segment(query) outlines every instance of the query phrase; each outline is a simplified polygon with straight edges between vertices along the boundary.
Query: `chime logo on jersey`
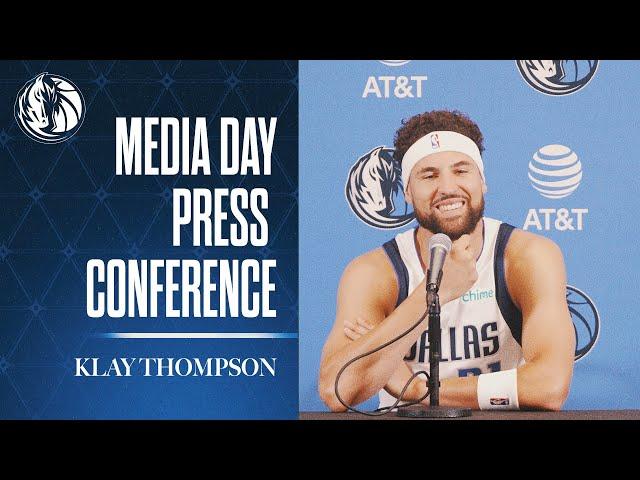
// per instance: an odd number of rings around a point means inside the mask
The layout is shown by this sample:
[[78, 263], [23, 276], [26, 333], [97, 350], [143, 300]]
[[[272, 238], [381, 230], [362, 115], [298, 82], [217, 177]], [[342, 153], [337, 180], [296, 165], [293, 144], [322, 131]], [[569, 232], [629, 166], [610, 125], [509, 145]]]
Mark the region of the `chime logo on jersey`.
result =
[[569, 309], [573, 322], [576, 339], [575, 361], [579, 360], [588, 354], [593, 348], [599, 336], [600, 326], [600, 318], [594, 302], [587, 294], [575, 287], [567, 285], [567, 291], [566, 296]]
[[404, 199], [400, 165], [393, 158], [394, 149], [378, 146], [358, 159], [350, 169], [345, 188], [345, 195], [349, 205], [358, 218], [370, 226], [383, 229], [399, 228], [411, 222], [414, 218], [414, 212]]
[[74, 83], [64, 77], [45, 72], [38, 75], [26, 83], [18, 93], [14, 108], [15, 119], [26, 135], [41, 143], [57, 143], [65, 141], [75, 134], [83, 123], [85, 112], [85, 104], [84, 99], [80, 91]]
[[595, 74], [598, 67], [598, 60], [517, 60], [516, 63], [521, 74], [527, 83], [533, 88], [545, 94], [555, 96], [572, 94], [586, 86], [591, 80]]

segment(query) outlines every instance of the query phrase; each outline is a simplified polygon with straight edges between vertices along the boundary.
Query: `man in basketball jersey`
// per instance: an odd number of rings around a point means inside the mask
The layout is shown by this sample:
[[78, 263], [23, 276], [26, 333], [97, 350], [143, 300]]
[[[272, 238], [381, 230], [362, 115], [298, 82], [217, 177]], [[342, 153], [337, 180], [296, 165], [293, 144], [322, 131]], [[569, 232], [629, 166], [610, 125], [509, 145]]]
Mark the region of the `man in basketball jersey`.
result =
[[[566, 300], [566, 278], [562, 253], [553, 241], [484, 216], [484, 195], [487, 190], [482, 159], [483, 137], [477, 125], [465, 115], [456, 111], [432, 111], [404, 120], [394, 139], [396, 159], [401, 162], [405, 198], [413, 207], [419, 226], [399, 234], [384, 245], [353, 260], [345, 269], [338, 288], [336, 320], [323, 349], [319, 380], [319, 393], [331, 411], [345, 411], [345, 407], [336, 397], [334, 388], [337, 373], [348, 361], [393, 339], [413, 325], [427, 309], [425, 294], [425, 273], [429, 267], [428, 243], [433, 234], [443, 232], [454, 242], [445, 262], [440, 290], [442, 342], [440, 405], [481, 409], [534, 409], [559, 410], [566, 399], [572, 375], [575, 341], [572, 323]], [[407, 335], [387, 347], [352, 364], [342, 374], [339, 384], [340, 397], [349, 405], [356, 405], [379, 393], [380, 407], [392, 405], [413, 373], [422, 370], [428, 371], [428, 316], [424, 321]], [[402, 402], [420, 399], [427, 391], [425, 377], [416, 377], [402, 397]]]

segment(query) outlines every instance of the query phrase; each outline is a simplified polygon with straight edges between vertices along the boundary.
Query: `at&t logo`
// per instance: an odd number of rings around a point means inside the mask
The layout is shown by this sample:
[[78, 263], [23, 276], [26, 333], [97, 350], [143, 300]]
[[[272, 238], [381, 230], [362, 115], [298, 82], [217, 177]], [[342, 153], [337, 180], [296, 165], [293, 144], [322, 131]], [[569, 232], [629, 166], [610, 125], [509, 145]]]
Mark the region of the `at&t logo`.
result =
[[[555, 200], [562, 199], [569, 196], [578, 189], [583, 177], [582, 165], [575, 151], [565, 145], [551, 144], [542, 147], [535, 152], [528, 166], [528, 176], [531, 186], [544, 198]], [[529, 209], [528, 213], [523, 226], [524, 230], [534, 229], [547, 231], [551, 230], [564, 231], [582, 230], [584, 226], [584, 218], [588, 212], [587, 208], [555, 208], [547, 208]]]
[[[362, 98], [369, 98], [371, 97], [387, 99], [392, 97], [400, 99], [413, 98], [422, 98], [424, 91], [424, 83], [427, 79], [427, 75], [402, 75], [398, 76], [392, 75], [383, 75], [379, 76], [369, 76], [362, 94]], [[395, 68], [404, 66], [410, 62], [410, 60], [380, 60], [379, 62], [387, 66]]]

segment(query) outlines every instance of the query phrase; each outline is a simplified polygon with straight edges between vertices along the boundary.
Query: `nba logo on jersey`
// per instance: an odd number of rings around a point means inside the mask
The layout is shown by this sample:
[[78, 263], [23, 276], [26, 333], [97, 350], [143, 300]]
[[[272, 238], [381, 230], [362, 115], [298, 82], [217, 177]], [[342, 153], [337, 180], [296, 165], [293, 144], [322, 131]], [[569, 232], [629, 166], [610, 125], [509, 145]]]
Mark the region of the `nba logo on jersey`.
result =
[[431, 136], [431, 140], [432, 148], [435, 149], [439, 148], [440, 146], [438, 134], [432, 134]]

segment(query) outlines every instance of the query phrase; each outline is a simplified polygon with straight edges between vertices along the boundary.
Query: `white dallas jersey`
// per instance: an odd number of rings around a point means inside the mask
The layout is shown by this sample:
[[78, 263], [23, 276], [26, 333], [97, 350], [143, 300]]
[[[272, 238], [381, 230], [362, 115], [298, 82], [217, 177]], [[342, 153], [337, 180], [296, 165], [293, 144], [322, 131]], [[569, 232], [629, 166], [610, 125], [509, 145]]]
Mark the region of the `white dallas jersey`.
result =
[[[515, 368], [524, 363], [521, 345], [522, 319], [521, 313], [513, 303], [507, 291], [504, 273], [504, 250], [514, 227], [496, 220], [484, 217], [482, 252], [476, 262], [478, 279], [470, 290], [457, 299], [441, 306], [441, 348], [440, 379], [476, 375]], [[399, 234], [383, 246], [395, 270], [398, 284], [398, 305], [419, 285], [425, 275], [422, 269], [415, 242], [416, 228]], [[414, 372], [422, 370], [429, 372], [429, 348], [428, 333], [426, 329], [407, 354], [405, 360]], [[379, 393], [381, 407], [392, 405], [397, 400], [382, 389]], [[426, 381], [426, 376], [419, 376], [419, 380]]]

